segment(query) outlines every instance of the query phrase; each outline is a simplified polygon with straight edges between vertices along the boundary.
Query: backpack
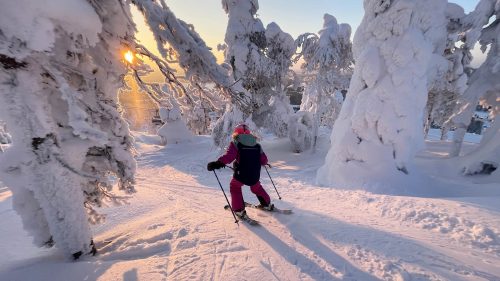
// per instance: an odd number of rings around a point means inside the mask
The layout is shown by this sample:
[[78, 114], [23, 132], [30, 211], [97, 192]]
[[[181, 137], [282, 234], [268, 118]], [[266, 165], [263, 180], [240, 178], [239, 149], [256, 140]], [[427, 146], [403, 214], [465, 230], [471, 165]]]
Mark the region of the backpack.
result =
[[252, 186], [258, 182], [260, 178], [261, 165], [260, 160], [261, 155], [262, 151], [260, 144], [257, 143], [255, 137], [249, 134], [238, 135], [235, 139], [235, 144], [238, 150], [238, 157], [234, 164], [234, 172], [233, 177], [237, 180], [246, 185]]

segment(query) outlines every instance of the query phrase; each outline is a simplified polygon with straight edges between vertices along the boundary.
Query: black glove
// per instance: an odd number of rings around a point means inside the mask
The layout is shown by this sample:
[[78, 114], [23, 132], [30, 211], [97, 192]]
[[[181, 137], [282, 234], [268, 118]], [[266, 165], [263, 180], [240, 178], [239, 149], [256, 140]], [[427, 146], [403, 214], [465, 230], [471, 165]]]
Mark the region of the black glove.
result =
[[207, 165], [207, 169], [208, 171], [212, 171], [216, 169], [219, 169], [225, 167], [225, 164], [219, 161], [212, 161], [214, 162], [209, 162]]

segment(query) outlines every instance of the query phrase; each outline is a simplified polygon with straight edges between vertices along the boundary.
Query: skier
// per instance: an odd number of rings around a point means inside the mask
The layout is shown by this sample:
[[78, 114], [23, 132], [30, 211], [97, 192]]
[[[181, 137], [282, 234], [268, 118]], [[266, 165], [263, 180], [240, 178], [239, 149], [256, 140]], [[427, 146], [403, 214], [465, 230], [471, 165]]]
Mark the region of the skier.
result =
[[274, 207], [269, 196], [260, 183], [260, 171], [262, 165], [268, 165], [268, 160], [260, 145], [257, 142], [256, 138], [251, 132], [246, 124], [241, 124], [235, 127], [232, 137], [234, 139], [229, 145], [225, 154], [216, 161], [208, 162], [207, 169], [211, 171], [222, 168], [234, 161], [233, 167], [234, 171], [233, 177], [230, 183], [230, 188], [232, 207], [236, 215], [244, 219], [248, 218], [245, 209], [245, 205], [242, 193], [242, 186], [246, 185], [250, 186], [250, 190], [256, 195], [260, 203], [261, 208], [271, 211]]

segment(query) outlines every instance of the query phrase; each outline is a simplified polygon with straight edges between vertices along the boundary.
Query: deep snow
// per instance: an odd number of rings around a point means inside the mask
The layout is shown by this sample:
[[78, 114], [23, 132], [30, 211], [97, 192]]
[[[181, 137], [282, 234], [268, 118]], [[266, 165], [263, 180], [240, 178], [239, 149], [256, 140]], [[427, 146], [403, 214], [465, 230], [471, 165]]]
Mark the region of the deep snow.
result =
[[[327, 134], [323, 133], [316, 153], [295, 154], [290, 152], [290, 143], [286, 140], [266, 137], [262, 144], [273, 166], [270, 171], [283, 199], [279, 202], [266, 173], [262, 172], [262, 181], [277, 206], [294, 209], [293, 215], [272, 214], [250, 209], [248, 214], [262, 223], [260, 227], [235, 224], [229, 212], [222, 209], [225, 200], [212, 172], [206, 171], [206, 163], [216, 158], [220, 152], [212, 145], [210, 137], [196, 137], [191, 143], [159, 146], [159, 137], [136, 134], [137, 148], [141, 154], [138, 160], [138, 193], [124, 206], [106, 208], [107, 223], [93, 228], [94, 237], [101, 252], [96, 257], [86, 256], [79, 262], [68, 261], [55, 249], [35, 249], [23, 230], [19, 218], [12, 209], [10, 192], [4, 187], [0, 188], [0, 237], [4, 243], [0, 244], [0, 280], [380, 280], [500, 280], [500, 183], [472, 184], [479, 179], [460, 177], [450, 168], [439, 161], [450, 143], [435, 140], [427, 142], [427, 149], [419, 154], [417, 164], [425, 167], [434, 177], [434, 184], [423, 188], [419, 196], [396, 196], [314, 186], [315, 173], [322, 164], [327, 148]], [[217, 172], [227, 193], [231, 171], [225, 168]], [[247, 188], [244, 195], [247, 201], [257, 202]], [[473, 149], [473, 144], [468, 143], [465, 149]]]

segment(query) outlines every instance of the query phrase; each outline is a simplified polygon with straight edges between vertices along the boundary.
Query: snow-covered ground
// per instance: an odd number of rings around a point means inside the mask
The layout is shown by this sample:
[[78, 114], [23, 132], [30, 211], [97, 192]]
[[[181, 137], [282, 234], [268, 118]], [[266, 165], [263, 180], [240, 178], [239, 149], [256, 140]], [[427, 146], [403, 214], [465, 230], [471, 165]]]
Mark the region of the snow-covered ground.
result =
[[[248, 210], [249, 215], [262, 223], [259, 227], [235, 224], [231, 214], [223, 209], [225, 199], [212, 172], [206, 171], [206, 163], [216, 158], [219, 153], [212, 145], [209, 137], [196, 137], [194, 142], [163, 147], [156, 145], [158, 137], [137, 135], [138, 161], [138, 192], [127, 205], [105, 209], [108, 222], [93, 229], [100, 254], [96, 257], [86, 256], [79, 262], [66, 261], [55, 249], [35, 249], [22, 229], [20, 220], [12, 209], [10, 192], [3, 186], [0, 191], [0, 280], [381, 280], [500, 280], [500, 183], [474, 184], [475, 179], [461, 178], [448, 169], [439, 170], [435, 156], [442, 157], [448, 147], [446, 143], [435, 140], [427, 142], [427, 150], [420, 154], [418, 163], [426, 168], [443, 187], [427, 186], [420, 196], [397, 196], [322, 187], [314, 185], [316, 171], [322, 165], [327, 149], [327, 138], [323, 135], [316, 153], [292, 154], [287, 140], [266, 138], [262, 143], [273, 165], [270, 171], [283, 199], [279, 201], [266, 173], [262, 172], [262, 181], [278, 207], [294, 209], [293, 215], [266, 213], [252, 209]], [[227, 193], [231, 171], [226, 169], [217, 171]], [[257, 202], [247, 188], [245, 195], [247, 201]], [[473, 144], [467, 144], [465, 149], [473, 149]]]

